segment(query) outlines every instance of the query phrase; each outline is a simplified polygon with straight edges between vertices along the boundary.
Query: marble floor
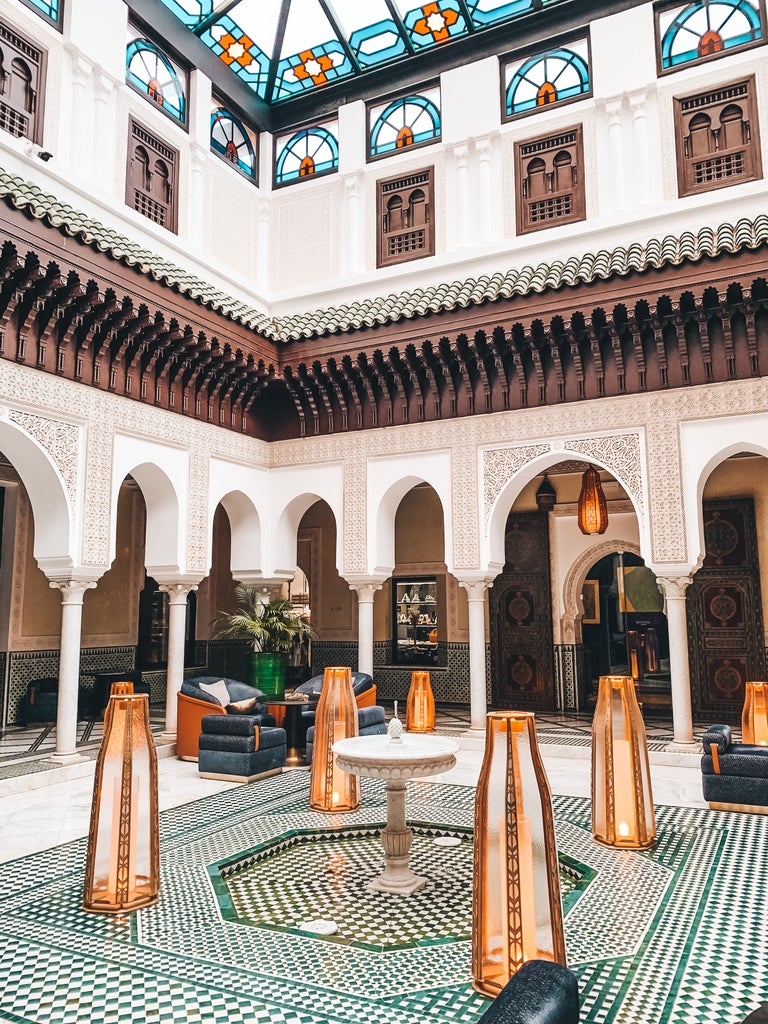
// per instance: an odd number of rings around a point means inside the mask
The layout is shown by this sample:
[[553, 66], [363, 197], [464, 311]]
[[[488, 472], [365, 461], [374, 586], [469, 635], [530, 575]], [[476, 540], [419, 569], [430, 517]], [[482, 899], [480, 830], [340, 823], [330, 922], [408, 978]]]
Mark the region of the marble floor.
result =
[[[384, 1024], [474, 1024], [488, 1003], [471, 991], [469, 939], [466, 926], [471, 886], [467, 856], [440, 863], [427, 835], [413, 844], [434, 882], [422, 902], [430, 938], [412, 942], [420, 907], [388, 895], [389, 906], [349, 913], [365, 872], [377, 873], [378, 843], [367, 836], [385, 820], [383, 785], [365, 779], [360, 811], [331, 820], [307, 809], [308, 771], [302, 768], [247, 786], [199, 779], [195, 764], [164, 756], [159, 763], [162, 889], [158, 905], [120, 919], [81, 913], [80, 904], [94, 762], [45, 773], [46, 786], [33, 775], [0, 778], [0, 1021], [28, 1024], [153, 1022], [351, 1024], [364, 1020]], [[583, 1021], [594, 1024], [737, 1024], [768, 997], [768, 951], [765, 946], [764, 894], [768, 885], [768, 817], [710, 812], [702, 800], [697, 755], [666, 752], [669, 735], [657, 735], [661, 749], [650, 754], [660, 840], [651, 852], [610, 851], [593, 843], [589, 829], [589, 748], [574, 741], [588, 734], [588, 719], [566, 722], [555, 715], [539, 724], [545, 765], [553, 793], [559, 853], [583, 868], [590, 883], [564, 898], [568, 959], [579, 978]], [[433, 829], [471, 829], [474, 790], [482, 758], [482, 741], [465, 735], [466, 717], [448, 710], [441, 715], [440, 730], [457, 736], [460, 746], [456, 767], [439, 777], [409, 784], [408, 817]], [[333, 854], [332, 887], [317, 843], [305, 860], [262, 863], [254, 874], [242, 877], [233, 901], [221, 899], [220, 869], [288, 834], [330, 831], [348, 832]], [[314, 916], [337, 915], [341, 932], [331, 940], [308, 934], [297, 925], [315, 892], [324, 903]], [[449, 934], [441, 934], [438, 922], [450, 922]]]

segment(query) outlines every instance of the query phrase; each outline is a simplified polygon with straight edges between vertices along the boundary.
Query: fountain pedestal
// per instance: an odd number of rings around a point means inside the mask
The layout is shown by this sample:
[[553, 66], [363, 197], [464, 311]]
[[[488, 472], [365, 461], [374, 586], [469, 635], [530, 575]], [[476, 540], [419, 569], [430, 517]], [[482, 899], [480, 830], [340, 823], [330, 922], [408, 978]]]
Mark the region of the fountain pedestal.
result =
[[340, 768], [357, 775], [384, 779], [386, 783], [387, 803], [387, 824], [381, 835], [385, 864], [384, 871], [370, 882], [367, 887], [372, 890], [410, 895], [424, 885], [427, 879], [414, 873], [410, 866], [411, 829], [407, 827], [405, 813], [406, 782], [410, 778], [425, 777], [447, 771], [454, 766], [458, 744], [445, 737], [407, 734], [400, 736], [391, 727], [388, 736], [353, 737], [338, 741], [333, 747]]

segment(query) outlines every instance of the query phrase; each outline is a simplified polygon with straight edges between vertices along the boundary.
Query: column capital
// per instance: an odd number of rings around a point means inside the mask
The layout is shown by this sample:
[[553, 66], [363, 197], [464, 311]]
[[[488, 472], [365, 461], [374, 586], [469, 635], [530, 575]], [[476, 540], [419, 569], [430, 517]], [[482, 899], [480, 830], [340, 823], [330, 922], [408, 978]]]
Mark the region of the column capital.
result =
[[82, 52], [77, 46], [70, 42], [65, 43], [65, 48], [70, 58], [72, 70], [73, 81], [79, 85], [85, 85], [94, 70], [94, 65]]
[[488, 137], [483, 137], [475, 140], [475, 147], [478, 158], [478, 160], [482, 162], [490, 160], [491, 156], [491, 139]]
[[628, 101], [634, 116], [644, 114], [647, 102], [647, 94], [645, 89], [628, 95]]
[[205, 147], [195, 140], [189, 142], [189, 147], [191, 158], [191, 167], [193, 171], [202, 171], [207, 161], [208, 155], [210, 151], [210, 147]]
[[358, 576], [350, 574], [344, 577], [348, 583], [349, 589], [353, 590], [357, 593], [358, 603], [373, 601], [375, 592], [382, 589], [383, 585], [389, 577], [383, 576]]
[[623, 105], [623, 97], [619, 97], [605, 101], [605, 110], [608, 118], [609, 126], [612, 126], [620, 124]]
[[468, 165], [469, 159], [469, 147], [465, 144], [461, 144], [453, 147], [453, 154], [456, 160], [458, 168], [466, 168]]
[[687, 589], [693, 581], [692, 573], [683, 575], [667, 576], [656, 575], [656, 580], [664, 595], [666, 600], [679, 600], [685, 598]]
[[474, 574], [470, 574], [460, 577], [454, 573], [460, 587], [466, 590], [469, 601], [480, 601], [484, 600], [486, 590], [492, 585], [493, 579], [480, 573]]
[[62, 604], [77, 604], [82, 605], [85, 592], [90, 589], [94, 589], [97, 586], [98, 580], [87, 580], [72, 578], [64, 579], [49, 580], [49, 586], [54, 589], [60, 589], [62, 596]]
[[161, 592], [168, 593], [171, 604], [186, 603], [189, 593], [197, 590], [200, 581], [192, 582], [184, 580], [182, 581], [172, 581], [158, 582], [158, 588]]

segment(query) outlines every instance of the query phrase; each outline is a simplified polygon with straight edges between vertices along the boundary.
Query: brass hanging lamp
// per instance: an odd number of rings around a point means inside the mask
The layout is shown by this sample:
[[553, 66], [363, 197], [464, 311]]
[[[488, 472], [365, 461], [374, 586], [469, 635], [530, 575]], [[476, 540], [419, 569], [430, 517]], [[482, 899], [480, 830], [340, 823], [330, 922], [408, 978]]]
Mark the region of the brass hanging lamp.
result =
[[586, 535], [599, 535], [605, 533], [608, 525], [607, 505], [598, 471], [594, 466], [590, 466], [583, 474], [580, 494], [578, 501], [578, 525], [581, 532]]

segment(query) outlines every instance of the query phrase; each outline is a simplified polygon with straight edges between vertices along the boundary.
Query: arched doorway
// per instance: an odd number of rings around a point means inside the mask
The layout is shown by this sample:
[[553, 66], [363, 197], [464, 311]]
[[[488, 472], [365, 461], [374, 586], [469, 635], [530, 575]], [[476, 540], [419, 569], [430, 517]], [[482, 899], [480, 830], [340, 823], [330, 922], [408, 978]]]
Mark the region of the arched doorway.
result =
[[584, 652], [584, 669], [589, 688], [588, 702], [596, 696], [599, 677], [608, 674], [631, 675], [635, 681], [640, 699], [645, 709], [661, 714], [671, 714], [671, 680], [669, 662], [669, 638], [663, 599], [654, 575], [639, 555], [628, 551], [616, 551], [603, 556], [589, 570], [582, 589], [582, 641]]

